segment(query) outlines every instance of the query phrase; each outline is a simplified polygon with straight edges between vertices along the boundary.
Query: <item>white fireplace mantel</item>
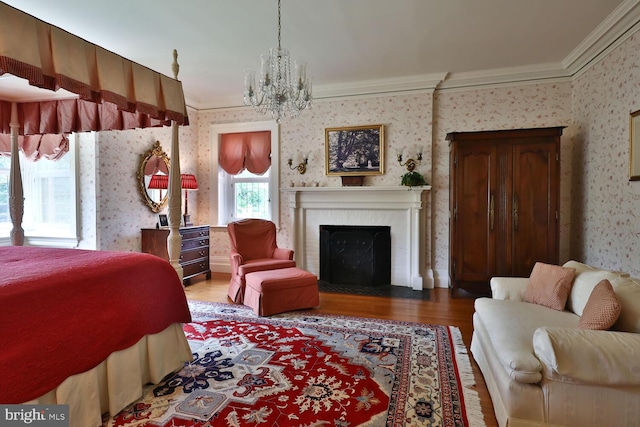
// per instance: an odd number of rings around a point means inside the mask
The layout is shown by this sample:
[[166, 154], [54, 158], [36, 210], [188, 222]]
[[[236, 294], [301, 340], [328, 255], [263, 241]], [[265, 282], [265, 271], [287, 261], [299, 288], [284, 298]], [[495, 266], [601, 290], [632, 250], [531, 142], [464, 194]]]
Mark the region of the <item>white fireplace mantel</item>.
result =
[[425, 269], [425, 260], [428, 255], [426, 245], [429, 240], [426, 233], [429, 229], [425, 207], [427, 193], [431, 190], [430, 186], [413, 187], [361, 186], [351, 187], [293, 187], [281, 190], [289, 199], [292, 220], [293, 238], [296, 262], [299, 267], [319, 275], [319, 225], [386, 225], [391, 227], [391, 284], [409, 287], [415, 290], [433, 287], [433, 274]]

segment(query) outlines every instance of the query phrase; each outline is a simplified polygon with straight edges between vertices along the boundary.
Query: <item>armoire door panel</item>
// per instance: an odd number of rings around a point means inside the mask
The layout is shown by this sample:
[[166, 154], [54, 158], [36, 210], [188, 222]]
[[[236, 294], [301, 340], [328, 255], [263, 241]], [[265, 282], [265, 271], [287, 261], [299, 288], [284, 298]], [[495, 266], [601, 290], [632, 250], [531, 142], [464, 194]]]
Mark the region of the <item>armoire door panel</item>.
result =
[[557, 197], [557, 165], [555, 144], [541, 143], [539, 144], [522, 144], [514, 146], [513, 179], [514, 186], [513, 203], [513, 259], [518, 260], [514, 264], [513, 275], [520, 276], [529, 276], [535, 262], [553, 263], [557, 261], [556, 245], [557, 237], [556, 203]]
[[459, 177], [457, 189], [457, 217], [455, 226], [457, 230], [456, 255], [456, 264], [457, 270], [456, 279], [474, 281], [493, 273], [493, 257], [494, 251], [490, 222], [491, 182], [493, 157], [496, 151], [490, 147], [475, 147], [469, 150], [461, 150], [458, 154], [458, 171]]

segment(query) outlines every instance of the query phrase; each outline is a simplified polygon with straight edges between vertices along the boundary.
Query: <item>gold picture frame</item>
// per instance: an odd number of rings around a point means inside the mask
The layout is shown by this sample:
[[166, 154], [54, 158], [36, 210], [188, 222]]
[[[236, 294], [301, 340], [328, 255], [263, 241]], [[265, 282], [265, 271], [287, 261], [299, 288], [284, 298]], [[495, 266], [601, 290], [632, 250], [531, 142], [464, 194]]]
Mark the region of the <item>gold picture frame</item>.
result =
[[629, 162], [629, 181], [640, 181], [640, 110], [630, 113], [630, 139]]
[[331, 176], [351, 176], [380, 175], [384, 174], [384, 124], [343, 127], [325, 129], [325, 153], [326, 175]]

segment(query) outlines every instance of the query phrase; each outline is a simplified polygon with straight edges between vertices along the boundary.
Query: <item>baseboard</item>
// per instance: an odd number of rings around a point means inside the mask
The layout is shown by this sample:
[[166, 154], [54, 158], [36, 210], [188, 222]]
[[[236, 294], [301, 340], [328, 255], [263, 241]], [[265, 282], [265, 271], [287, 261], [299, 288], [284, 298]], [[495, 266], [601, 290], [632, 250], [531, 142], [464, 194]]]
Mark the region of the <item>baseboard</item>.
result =
[[434, 286], [437, 288], [449, 288], [449, 274], [448, 270], [433, 270], [434, 274]]
[[220, 256], [210, 256], [210, 268], [212, 272], [217, 273], [226, 273], [231, 274], [231, 269], [230, 262], [228, 257]]

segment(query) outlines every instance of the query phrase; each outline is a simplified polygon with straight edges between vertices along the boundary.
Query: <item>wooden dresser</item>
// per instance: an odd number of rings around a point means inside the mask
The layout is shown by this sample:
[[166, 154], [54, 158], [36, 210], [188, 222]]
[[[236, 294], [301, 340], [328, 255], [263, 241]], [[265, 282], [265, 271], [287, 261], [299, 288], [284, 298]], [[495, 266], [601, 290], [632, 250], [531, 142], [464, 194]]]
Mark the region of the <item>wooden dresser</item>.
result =
[[[191, 278], [200, 274], [206, 274], [207, 279], [211, 279], [211, 273], [209, 259], [209, 225], [182, 227], [179, 230], [182, 240], [181, 250], [179, 258], [179, 262], [183, 269], [183, 281], [184, 285], [188, 285]], [[164, 259], [169, 260], [167, 245], [167, 238], [169, 234], [169, 228], [154, 229], [145, 228], [141, 230], [142, 236], [142, 252], [153, 254]]]

